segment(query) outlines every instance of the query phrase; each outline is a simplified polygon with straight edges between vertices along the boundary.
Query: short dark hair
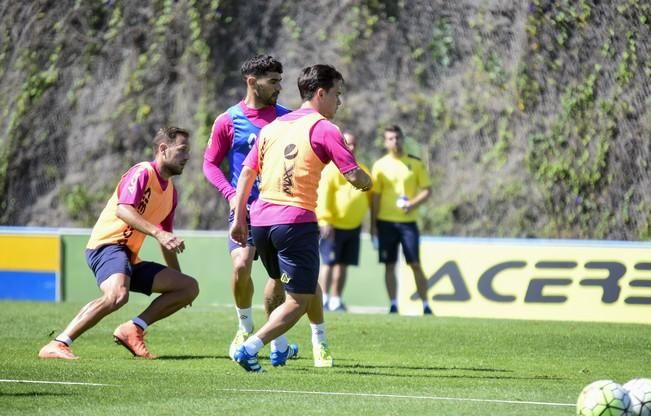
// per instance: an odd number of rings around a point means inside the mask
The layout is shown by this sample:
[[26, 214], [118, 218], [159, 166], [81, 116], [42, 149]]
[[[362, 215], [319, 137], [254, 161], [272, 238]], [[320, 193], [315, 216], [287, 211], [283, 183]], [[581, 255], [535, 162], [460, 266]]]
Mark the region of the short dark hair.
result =
[[387, 126], [384, 131], [387, 132], [393, 132], [398, 134], [400, 138], [404, 137], [402, 130], [399, 126], [394, 124], [394, 125]]
[[261, 76], [271, 72], [283, 73], [283, 69], [282, 64], [277, 60], [271, 56], [257, 55], [242, 63], [241, 68], [241, 73], [244, 78], [251, 75], [254, 76]]
[[301, 98], [304, 101], [311, 100], [318, 88], [322, 88], [328, 91], [334, 86], [335, 81], [344, 81], [342, 74], [331, 65], [319, 64], [314, 65], [303, 68], [297, 82]]
[[155, 155], [158, 151], [158, 148], [161, 143], [171, 144], [175, 142], [177, 135], [181, 135], [189, 139], [190, 134], [187, 130], [174, 126], [170, 126], [159, 129], [152, 141], [154, 153]]

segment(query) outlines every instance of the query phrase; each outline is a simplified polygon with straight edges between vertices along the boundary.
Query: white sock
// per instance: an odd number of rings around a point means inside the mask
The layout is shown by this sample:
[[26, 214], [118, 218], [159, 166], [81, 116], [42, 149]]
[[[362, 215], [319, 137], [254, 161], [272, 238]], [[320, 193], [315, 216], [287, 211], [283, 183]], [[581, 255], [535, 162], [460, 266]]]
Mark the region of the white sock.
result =
[[148, 328], [148, 324], [143, 320], [139, 317], [136, 317], [131, 319], [131, 321], [136, 325], [143, 329], [143, 331], [147, 329]]
[[428, 304], [428, 300], [422, 300], [423, 305], [423, 309], [425, 309], [429, 306]]
[[71, 345], [73, 341], [68, 335], [64, 333], [60, 333], [55, 339], [56, 341], [61, 342], [67, 345], [67, 346], [71, 346]]
[[396, 306], [397, 308], [397, 300], [395, 299], [391, 299], [390, 302], [391, 306]]
[[270, 346], [271, 351], [277, 351], [284, 352], [286, 351], [288, 347], [288, 343], [287, 338], [283, 335], [282, 335], [271, 341]]
[[342, 298], [333, 296], [333, 297], [330, 298], [329, 307], [330, 310], [334, 310], [341, 306], [341, 299]]
[[241, 308], [236, 307], [236, 311], [238, 316], [239, 324], [239, 328], [248, 333], [253, 332], [252, 307], [239, 309]]
[[262, 348], [264, 345], [261, 339], [255, 335], [252, 335], [246, 340], [244, 344], [243, 344], [248, 354], [252, 355], [256, 355]]
[[313, 346], [317, 346], [323, 343], [327, 343], [326, 339], [325, 328], [325, 323], [315, 324], [311, 323], [312, 337], [312, 342]]
[[327, 305], [328, 307], [329, 297], [328, 295], [324, 293], [322, 296], [323, 303], [324, 309]]

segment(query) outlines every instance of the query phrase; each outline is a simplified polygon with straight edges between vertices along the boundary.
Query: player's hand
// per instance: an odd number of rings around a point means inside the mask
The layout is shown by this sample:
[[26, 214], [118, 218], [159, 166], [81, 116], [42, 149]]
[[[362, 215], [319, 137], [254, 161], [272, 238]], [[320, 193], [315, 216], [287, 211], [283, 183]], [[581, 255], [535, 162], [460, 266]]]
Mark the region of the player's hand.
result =
[[370, 231], [371, 242], [374, 249], [377, 250], [379, 247], [379, 242], [376, 228], [373, 226]]
[[229, 231], [229, 235], [230, 239], [242, 247], [246, 247], [248, 238], [248, 227], [245, 221], [241, 223], [236, 220], [234, 220], [232, 225]]
[[328, 239], [334, 236], [333, 228], [331, 224], [326, 224], [320, 228], [320, 232], [322, 240], [323, 239]]
[[161, 230], [156, 234], [156, 238], [160, 244], [162, 246], [169, 251], [177, 253], [182, 253], [185, 249], [184, 240], [167, 231]]

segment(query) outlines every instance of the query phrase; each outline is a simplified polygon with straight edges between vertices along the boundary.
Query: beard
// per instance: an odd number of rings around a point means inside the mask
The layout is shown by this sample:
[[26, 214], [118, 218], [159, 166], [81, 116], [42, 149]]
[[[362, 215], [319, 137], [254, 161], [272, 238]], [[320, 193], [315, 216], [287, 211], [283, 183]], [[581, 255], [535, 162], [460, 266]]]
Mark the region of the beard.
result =
[[179, 175], [183, 172], [184, 168], [184, 165], [178, 164], [176, 165], [168, 165], [167, 168], [168, 171], [171, 175], [176, 176], [174, 175]]
[[267, 106], [276, 104], [279, 93], [280, 92], [266, 93], [263, 88], [257, 85], [256, 86], [255, 91], [257, 96], [261, 102], [262, 103]]

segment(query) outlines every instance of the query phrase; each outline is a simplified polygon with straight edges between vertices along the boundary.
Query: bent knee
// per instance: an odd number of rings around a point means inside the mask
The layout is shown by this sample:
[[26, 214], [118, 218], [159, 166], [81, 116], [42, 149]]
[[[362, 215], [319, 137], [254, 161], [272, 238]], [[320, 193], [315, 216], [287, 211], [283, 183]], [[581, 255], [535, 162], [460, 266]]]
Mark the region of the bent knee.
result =
[[194, 278], [188, 276], [186, 280], [187, 280], [185, 288], [185, 292], [187, 293], [188, 303], [190, 303], [195, 299], [196, 299], [200, 292], [199, 285], [198, 281]]
[[250, 270], [249, 266], [245, 260], [243, 259], [238, 259], [233, 262], [232, 268], [233, 266], [233, 272], [237, 279], [238, 278], [249, 278], [249, 270]]
[[109, 309], [114, 310], [119, 309], [127, 303], [129, 299], [129, 293], [128, 289], [120, 289], [120, 290], [105, 294], [104, 297], [104, 303]]

